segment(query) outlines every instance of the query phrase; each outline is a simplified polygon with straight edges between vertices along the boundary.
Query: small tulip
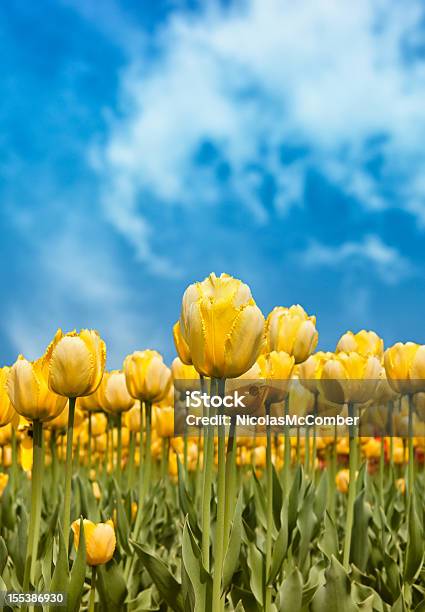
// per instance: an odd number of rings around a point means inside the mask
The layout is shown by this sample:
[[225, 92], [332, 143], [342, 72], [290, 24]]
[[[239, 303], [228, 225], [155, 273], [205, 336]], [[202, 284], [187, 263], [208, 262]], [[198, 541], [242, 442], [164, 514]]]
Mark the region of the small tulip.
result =
[[336, 354], [333, 359], [327, 360], [323, 367], [320, 384], [320, 388], [327, 400], [334, 403], [338, 403], [342, 404], [346, 402], [360, 403], [364, 403], [372, 399], [378, 384], [381, 371], [381, 365], [378, 359], [372, 356], [366, 357], [354, 352], [348, 353], [341, 352]]
[[48, 363], [48, 383], [51, 390], [60, 395], [70, 398], [74, 398], [92, 394], [99, 386], [102, 379], [106, 361], [106, 345], [95, 330], [82, 329], [79, 333], [75, 331], [63, 335], [61, 330], [58, 331], [48, 349], [45, 357]]
[[174, 436], [174, 410], [171, 406], [166, 408], [161, 408], [156, 411], [156, 430], [159, 437], [164, 438], [168, 438]]
[[0, 369], [0, 428], [10, 423], [16, 413], [14, 408], [10, 401], [7, 391], [7, 380], [9, 375], [10, 368], [6, 366]]
[[334, 354], [330, 352], [319, 351], [309, 356], [304, 362], [297, 365], [297, 374], [301, 384], [313, 393], [318, 393], [319, 389], [317, 380], [320, 380], [323, 368], [327, 360], [333, 358]]
[[335, 480], [338, 491], [342, 493], [347, 493], [348, 490], [350, 474], [348, 469], [341, 469], [336, 475]]
[[255, 304], [248, 286], [226, 274], [218, 277], [213, 273], [203, 281], [189, 286], [183, 295], [180, 323], [181, 332], [188, 346], [193, 364], [198, 372], [205, 376], [220, 378], [234, 378], [240, 376], [252, 366], [260, 353], [263, 344], [264, 318], [260, 310]]
[[266, 336], [266, 346], [268, 351], [284, 351], [294, 356], [295, 362], [300, 363], [306, 360], [313, 352], [317, 346], [318, 338], [318, 333], [316, 329], [316, 320], [315, 316], [308, 316], [304, 309], [299, 305], [294, 305], [289, 308], [281, 307], [275, 307], [267, 317], [265, 330]]
[[123, 366], [127, 388], [129, 393], [133, 398], [150, 402], [156, 402], [161, 400], [168, 392], [171, 382], [171, 370], [164, 364], [162, 356], [156, 351], [152, 350], [146, 350], [144, 351], [136, 351], [126, 357]]
[[56, 417], [63, 411], [67, 402], [67, 399], [51, 391], [48, 387], [44, 357], [34, 362], [30, 362], [21, 356], [19, 356], [16, 362], [10, 369], [7, 380], [7, 389], [10, 400], [17, 412], [21, 415], [30, 420], [47, 421]]
[[397, 393], [410, 394], [419, 391], [425, 391], [425, 345], [421, 345], [410, 342], [404, 343], [398, 342], [384, 352], [384, 364], [388, 381], [391, 386]]
[[[116, 545], [116, 539], [113, 521], [109, 520], [104, 523], [94, 523], [90, 520], [84, 519], [83, 524], [87, 558], [87, 564], [94, 566], [107, 563], [112, 557], [114, 553]], [[80, 534], [80, 520], [77, 520], [72, 523], [72, 528], [74, 535], [74, 542], [76, 549], [78, 549]]]
[[191, 365], [192, 363], [189, 348], [181, 332], [180, 323], [178, 320], [173, 327], [173, 337], [176, 350], [179, 357], [182, 363], [186, 365]]
[[8, 483], [9, 477], [9, 475], [5, 473], [0, 473], [0, 499]]
[[336, 352], [356, 352], [366, 357], [369, 356], [375, 356], [382, 360], [384, 347], [383, 340], [373, 331], [362, 330], [355, 334], [353, 332], [349, 331], [342, 335], [337, 344]]
[[135, 400], [129, 393], [127, 388], [125, 374], [120, 371], [117, 370], [105, 373], [99, 389], [99, 394], [105, 411], [114, 414], [128, 411], [134, 404]]

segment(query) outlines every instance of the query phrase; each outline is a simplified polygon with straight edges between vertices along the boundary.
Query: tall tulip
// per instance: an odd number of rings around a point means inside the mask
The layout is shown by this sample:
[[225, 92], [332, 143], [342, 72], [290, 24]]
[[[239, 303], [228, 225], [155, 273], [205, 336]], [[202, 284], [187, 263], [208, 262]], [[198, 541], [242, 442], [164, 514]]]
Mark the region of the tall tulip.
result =
[[384, 365], [388, 381], [392, 388], [398, 393], [407, 395], [409, 399], [408, 436], [409, 457], [408, 470], [408, 480], [409, 504], [411, 499], [413, 490], [414, 468], [413, 427], [413, 414], [414, 410], [412, 397], [415, 392], [420, 392], [425, 390], [425, 346], [410, 342], [404, 343], [398, 342], [384, 352]]
[[69, 414], [67, 432], [66, 465], [63, 525], [67, 550], [69, 541], [71, 494], [72, 464], [72, 447], [76, 398], [94, 393], [101, 383], [106, 362], [106, 345], [95, 330], [84, 329], [79, 332], [73, 331], [65, 334], [59, 329], [47, 350], [44, 359], [48, 369], [48, 383], [51, 390], [60, 395], [69, 399]]
[[268, 316], [266, 322], [266, 351], [284, 351], [291, 355], [293, 355], [296, 363], [304, 362], [313, 352], [317, 346], [318, 338], [318, 333], [316, 329], [316, 316], [308, 316], [304, 309], [299, 305], [294, 305], [289, 308], [281, 307], [275, 307]]
[[50, 390], [47, 383], [47, 370], [44, 357], [34, 362], [29, 362], [20, 355], [8, 373], [7, 384], [7, 390], [11, 402], [18, 413], [33, 422], [33, 446], [31, 498], [31, 509], [26, 561], [24, 576], [24, 590], [28, 590], [30, 578], [34, 576], [35, 565], [41, 516], [41, 505], [43, 470], [43, 422], [53, 419], [61, 413], [65, 407], [67, 400]]

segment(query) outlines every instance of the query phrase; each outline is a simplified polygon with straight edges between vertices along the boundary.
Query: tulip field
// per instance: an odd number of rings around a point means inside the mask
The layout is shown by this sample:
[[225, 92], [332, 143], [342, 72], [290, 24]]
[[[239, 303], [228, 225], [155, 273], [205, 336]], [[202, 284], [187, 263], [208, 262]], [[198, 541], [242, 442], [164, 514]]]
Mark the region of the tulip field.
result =
[[[425, 345], [408, 342], [386, 347], [375, 331], [344, 332], [333, 352], [316, 351], [319, 337], [315, 319], [300, 306], [277, 307], [265, 318], [246, 284], [230, 276], [213, 274], [185, 289], [178, 321], [170, 332], [177, 356], [168, 367], [155, 349], [137, 350], [124, 356], [121, 370], [106, 370], [107, 346], [95, 330], [58, 331], [40, 359], [31, 362], [20, 355], [14, 364], [0, 369], [0, 606], [7, 610], [231, 612], [278, 612], [425, 611]], [[245, 406], [251, 427], [240, 427], [237, 410], [224, 401], [235, 396], [235, 388], [249, 403]], [[192, 388], [203, 398], [188, 420], [187, 399]]]

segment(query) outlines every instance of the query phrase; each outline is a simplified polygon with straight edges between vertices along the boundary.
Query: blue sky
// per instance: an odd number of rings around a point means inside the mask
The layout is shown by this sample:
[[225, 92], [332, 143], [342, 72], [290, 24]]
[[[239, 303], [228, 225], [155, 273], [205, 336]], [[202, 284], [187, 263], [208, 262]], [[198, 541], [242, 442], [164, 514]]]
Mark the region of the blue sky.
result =
[[119, 367], [125, 354], [137, 348], [156, 348], [172, 359], [171, 326], [178, 317], [181, 296], [188, 283], [225, 270], [249, 283], [255, 299], [266, 315], [273, 306], [300, 303], [317, 318], [321, 348], [331, 349], [346, 329], [375, 329], [387, 343], [411, 339], [425, 343], [424, 305], [425, 175], [425, 18], [423, 2], [411, 0], [398, 5], [390, 0], [253, 1], [249, 2], [150, 2], [73, 0], [29, 2], [18, 0], [1, 8], [0, 210], [2, 275], [0, 334], [1, 363], [12, 363], [19, 351], [34, 359], [40, 354], [57, 328], [96, 327], [108, 343], [110, 367]]

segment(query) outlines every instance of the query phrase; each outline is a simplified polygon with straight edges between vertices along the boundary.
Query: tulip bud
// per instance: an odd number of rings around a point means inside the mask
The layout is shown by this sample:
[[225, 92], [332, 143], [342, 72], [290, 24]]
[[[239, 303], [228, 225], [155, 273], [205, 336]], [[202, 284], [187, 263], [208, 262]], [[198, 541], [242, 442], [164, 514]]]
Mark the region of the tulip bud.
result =
[[135, 400], [129, 393], [127, 388], [125, 376], [123, 372], [117, 370], [105, 373], [99, 389], [99, 394], [103, 406], [106, 411], [113, 414], [125, 412], [129, 410], [134, 404]]
[[425, 391], [425, 345], [421, 345], [410, 342], [404, 343], [398, 342], [384, 352], [384, 364], [388, 381], [391, 386], [396, 392], [404, 394], [411, 394], [417, 391]]
[[199, 374], [195, 368], [191, 365], [186, 364], [177, 356], [173, 361], [171, 366], [171, 370], [172, 374], [174, 380], [199, 380]]
[[382, 360], [384, 347], [383, 340], [373, 331], [362, 330], [354, 335], [351, 331], [346, 332], [340, 339], [337, 344], [336, 353], [341, 352], [356, 352], [364, 356], [375, 356]]
[[341, 469], [336, 475], [336, 476], [335, 480], [338, 491], [342, 493], [347, 493], [349, 484], [349, 470], [347, 469]]
[[174, 436], [174, 410], [171, 406], [166, 408], [158, 409], [156, 412], [156, 430], [159, 437], [164, 438], [168, 438]]
[[0, 428], [8, 424], [12, 419], [16, 413], [14, 408], [10, 401], [7, 391], [7, 381], [9, 374], [10, 368], [6, 366], [0, 369]]
[[254, 364], [262, 348], [264, 327], [264, 317], [254, 301], [248, 286], [226, 274], [217, 277], [213, 273], [205, 280], [189, 286], [183, 296], [180, 322], [181, 332], [189, 348], [193, 364], [199, 373], [205, 376], [220, 378], [232, 378], [240, 376]]
[[146, 350], [144, 351], [136, 351], [126, 357], [123, 366], [127, 388], [130, 395], [134, 398], [139, 400], [152, 402], [159, 401], [167, 394], [171, 383], [171, 370], [164, 364], [162, 356], [156, 351], [152, 350]]
[[7, 381], [7, 389], [10, 400], [17, 412], [29, 420], [34, 420], [47, 421], [56, 417], [63, 411], [67, 402], [67, 399], [58, 395], [50, 390], [47, 383], [46, 372], [44, 357], [34, 362], [29, 362], [20, 355], [16, 362], [10, 369]]
[[294, 365], [294, 357], [283, 351], [272, 351], [271, 353], [259, 355], [257, 363], [260, 368], [262, 378], [266, 379], [268, 387], [268, 400], [276, 402], [286, 397]]
[[378, 384], [381, 370], [381, 365], [379, 361], [376, 357], [365, 357], [354, 352], [348, 353], [342, 352], [335, 354], [334, 359], [330, 359], [324, 364], [321, 377], [320, 386], [321, 390], [328, 401], [335, 403], [343, 403], [347, 402], [360, 403], [364, 403], [372, 399]]
[[140, 420], [141, 422], [141, 410], [139, 405], [135, 404], [125, 415], [125, 423], [130, 432], [139, 432], [141, 425]]
[[191, 365], [192, 363], [189, 348], [181, 332], [180, 323], [178, 320], [173, 327], [173, 337], [176, 350], [179, 357], [182, 363], [186, 365]]
[[268, 351], [284, 351], [294, 356], [295, 362], [298, 363], [305, 361], [313, 352], [317, 346], [318, 338], [318, 333], [316, 329], [316, 318], [308, 315], [300, 305], [294, 305], [289, 308], [279, 307], [274, 308], [267, 318], [265, 331], [266, 335], [266, 347]]
[[8, 483], [9, 477], [9, 475], [5, 473], [0, 473], [0, 499]]
[[[95, 566], [107, 563], [112, 557], [114, 553], [116, 545], [116, 539], [115, 532], [112, 520], [105, 521], [107, 523], [95, 523], [84, 518], [83, 523], [87, 560], [88, 565]], [[74, 543], [78, 550], [80, 534], [80, 520], [77, 520], [72, 523], [72, 528], [74, 535]]]
[[296, 366], [297, 368], [297, 374], [302, 385], [306, 387], [311, 393], [318, 393], [319, 391], [318, 381], [321, 377], [323, 367], [327, 360], [333, 358], [334, 354], [330, 352], [324, 352], [320, 351], [311, 355], [303, 362]]
[[51, 344], [48, 348], [45, 358], [48, 363], [48, 383], [51, 390], [60, 395], [70, 398], [74, 398], [91, 394], [98, 388], [102, 379], [106, 361], [106, 349], [105, 344], [96, 331], [84, 329], [78, 333], [74, 331], [63, 335], [61, 329], [57, 332]]

